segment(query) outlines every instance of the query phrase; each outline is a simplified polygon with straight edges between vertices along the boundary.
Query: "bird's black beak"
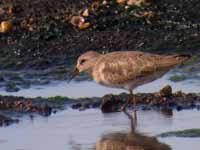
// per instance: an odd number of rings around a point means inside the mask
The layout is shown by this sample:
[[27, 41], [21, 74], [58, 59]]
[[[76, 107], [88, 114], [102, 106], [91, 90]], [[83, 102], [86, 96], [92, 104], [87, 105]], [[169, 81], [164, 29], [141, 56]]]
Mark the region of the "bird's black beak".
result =
[[75, 67], [73, 71], [69, 76], [69, 79], [67, 80], [68, 84], [73, 78], [79, 74], [79, 70]]

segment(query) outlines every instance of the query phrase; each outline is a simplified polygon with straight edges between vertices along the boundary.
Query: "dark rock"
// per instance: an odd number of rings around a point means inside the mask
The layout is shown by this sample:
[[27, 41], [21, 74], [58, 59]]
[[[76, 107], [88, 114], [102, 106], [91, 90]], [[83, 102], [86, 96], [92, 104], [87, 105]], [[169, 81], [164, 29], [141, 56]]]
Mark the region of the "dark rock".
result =
[[176, 108], [177, 111], [181, 111], [183, 108], [183, 107], [178, 105]]
[[195, 106], [197, 107], [197, 110], [200, 110], [200, 105]]
[[172, 101], [173, 102], [169, 102], [168, 105], [168, 106], [172, 108], [176, 106], [177, 105], [176, 102]]
[[172, 95], [172, 89], [170, 85], [168, 85], [166, 86], [160, 90], [160, 95], [164, 97], [168, 97]]
[[87, 109], [86, 108], [82, 106], [82, 107], [79, 108], [79, 111], [83, 111]]
[[98, 108], [101, 104], [101, 102], [99, 101], [95, 101], [97, 102], [93, 102], [92, 107], [93, 108]]
[[115, 112], [119, 111], [123, 103], [124, 103], [123, 100], [119, 99], [119, 97], [112, 95], [104, 95], [106, 96], [102, 97], [102, 102], [100, 107], [102, 111], [102, 112], [107, 113], [111, 112]]
[[17, 119], [13, 119], [0, 114], [0, 126], [5, 126], [3, 125], [7, 126], [13, 123], [17, 123], [20, 121]]
[[173, 110], [170, 108], [162, 108], [161, 111], [162, 114], [166, 116], [172, 116], [173, 114]]
[[145, 111], [150, 110], [152, 109], [148, 106], [142, 106], [141, 110]]
[[82, 106], [78, 108], [80, 112], [81, 111], [85, 110], [89, 108], [90, 108], [90, 103], [86, 102], [85, 102], [80, 105]]
[[42, 110], [42, 114], [45, 116], [50, 116], [52, 112], [52, 108], [47, 105], [45, 105]]
[[74, 104], [71, 106], [73, 110], [74, 109], [78, 109], [83, 105], [81, 103], [78, 103]]
[[6, 85], [6, 91], [9, 92], [16, 92], [20, 90], [14, 82], [8, 82]]
[[87, 109], [88, 108], [90, 108], [90, 104], [88, 103], [83, 103], [82, 106], [83, 107]]
[[49, 116], [51, 115], [53, 111], [61, 110], [64, 107], [65, 103], [60, 101], [56, 101], [39, 98], [33, 99], [20, 97], [8, 96], [0, 96], [0, 110], [5, 110], [11, 112], [20, 112], [21, 114], [24, 113], [35, 113], [39, 114], [43, 116]]
[[196, 104], [193, 102], [191, 102], [190, 106], [192, 109], [196, 107]]
[[53, 110], [53, 113], [56, 114], [58, 112], [55, 110]]
[[2, 76], [0, 76], [0, 82], [4, 82], [4, 77]]
[[183, 92], [182, 91], [178, 91], [173, 94], [173, 95], [177, 97], [182, 97], [183, 96]]

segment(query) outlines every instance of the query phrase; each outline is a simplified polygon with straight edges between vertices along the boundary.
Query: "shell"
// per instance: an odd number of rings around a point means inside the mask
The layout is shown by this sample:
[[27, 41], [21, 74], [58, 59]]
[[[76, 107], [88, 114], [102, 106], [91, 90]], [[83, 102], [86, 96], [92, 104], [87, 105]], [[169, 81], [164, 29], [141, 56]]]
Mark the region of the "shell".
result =
[[70, 21], [71, 24], [77, 27], [84, 23], [85, 21], [85, 19], [83, 17], [79, 16], [73, 16]]
[[12, 28], [12, 25], [10, 21], [2, 21], [0, 27], [0, 31], [1, 33], [5, 33], [9, 32]]
[[90, 27], [92, 25], [88, 22], [84, 23], [83, 23], [79, 25], [79, 29], [86, 29]]

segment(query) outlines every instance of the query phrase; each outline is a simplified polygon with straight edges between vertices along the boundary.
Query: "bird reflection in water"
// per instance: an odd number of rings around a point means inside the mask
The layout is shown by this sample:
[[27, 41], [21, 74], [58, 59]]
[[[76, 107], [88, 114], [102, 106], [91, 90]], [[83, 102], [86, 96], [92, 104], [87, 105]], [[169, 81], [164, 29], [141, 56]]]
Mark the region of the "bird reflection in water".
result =
[[137, 120], [130, 114], [126, 111], [123, 112], [128, 116], [129, 120], [130, 118], [131, 131], [127, 133], [122, 133], [124, 132], [118, 133], [110, 133], [102, 136], [100, 140], [96, 142], [95, 150], [171, 150], [171, 148], [169, 146], [158, 141], [156, 137], [152, 137], [146, 136], [142, 134], [135, 131], [137, 124]]

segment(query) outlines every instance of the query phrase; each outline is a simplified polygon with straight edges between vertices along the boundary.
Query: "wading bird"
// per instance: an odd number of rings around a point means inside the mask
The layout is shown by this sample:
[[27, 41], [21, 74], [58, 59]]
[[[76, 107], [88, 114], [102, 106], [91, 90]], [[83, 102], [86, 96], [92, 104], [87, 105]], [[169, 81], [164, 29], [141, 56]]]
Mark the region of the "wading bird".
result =
[[[101, 54], [97, 52], [93, 51], [88, 51], [83, 54], [78, 58], [76, 66], [72, 75], [69, 80], [69, 81], [81, 72], [85, 72], [89, 73], [96, 82], [100, 84], [105, 86], [124, 89], [128, 90], [133, 97], [133, 100], [135, 116], [136, 118], [136, 101], [137, 103], [136, 96], [132, 93], [133, 89], [139, 86], [155, 80], [163, 76], [164, 74], [177, 65], [187, 60], [192, 56], [188, 55], [161, 55], [146, 53], [138, 51], [120, 51], [112, 52], [105, 54]], [[127, 106], [131, 101], [129, 98], [126, 103], [122, 106], [121, 110], [125, 110]]]

